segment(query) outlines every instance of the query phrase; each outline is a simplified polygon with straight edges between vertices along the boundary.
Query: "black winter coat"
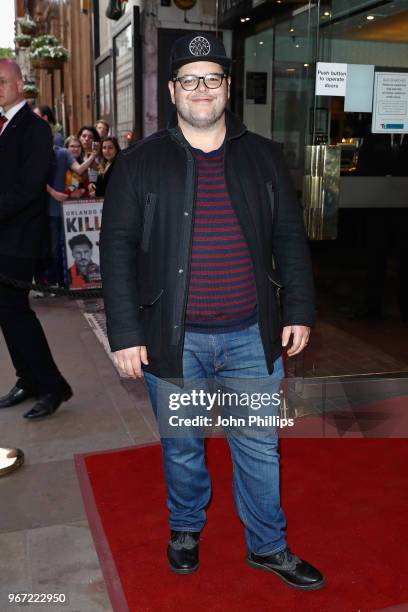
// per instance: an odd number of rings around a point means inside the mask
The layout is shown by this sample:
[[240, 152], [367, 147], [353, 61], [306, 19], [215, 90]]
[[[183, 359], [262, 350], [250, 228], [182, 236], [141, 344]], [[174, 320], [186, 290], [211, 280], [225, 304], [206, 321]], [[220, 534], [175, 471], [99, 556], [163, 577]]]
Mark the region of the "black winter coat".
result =
[[[105, 196], [101, 236], [101, 267], [109, 340], [112, 351], [140, 345], [147, 345], [149, 365], [144, 369], [164, 379], [182, 379], [182, 359], [185, 309], [187, 304], [196, 183], [194, 155], [176, 123], [119, 153]], [[257, 292], [259, 326], [269, 372], [273, 372], [273, 362], [281, 353], [281, 326], [297, 324], [312, 326], [314, 322], [313, 282], [309, 251], [302, 215], [282, 153], [281, 145], [247, 130], [236, 116], [226, 111], [225, 175], [230, 198], [248, 246], [253, 265]]]

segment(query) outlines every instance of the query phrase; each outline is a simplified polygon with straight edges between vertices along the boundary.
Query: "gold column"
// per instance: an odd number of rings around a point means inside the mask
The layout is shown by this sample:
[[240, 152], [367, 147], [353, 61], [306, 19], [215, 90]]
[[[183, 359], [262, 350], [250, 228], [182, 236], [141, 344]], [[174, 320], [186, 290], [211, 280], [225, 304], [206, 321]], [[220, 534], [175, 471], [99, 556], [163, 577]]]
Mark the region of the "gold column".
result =
[[333, 240], [337, 238], [337, 227], [340, 181], [340, 163], [341, 147], [337, 145], [308, 145], [305, 150], [305, 172], [303, 180], [303, 196], [304, 216], [307, 233], [311, 240]]

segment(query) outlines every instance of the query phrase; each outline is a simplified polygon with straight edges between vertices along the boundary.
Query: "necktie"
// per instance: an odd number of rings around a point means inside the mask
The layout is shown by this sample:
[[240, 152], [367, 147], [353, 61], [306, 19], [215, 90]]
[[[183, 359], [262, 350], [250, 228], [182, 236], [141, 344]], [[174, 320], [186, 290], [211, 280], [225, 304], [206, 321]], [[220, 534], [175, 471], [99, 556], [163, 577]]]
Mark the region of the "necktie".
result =
[[0, 135], [1, 133], [4, 125], [8, 120], [8, 118], [4, 115], [0, 115]]

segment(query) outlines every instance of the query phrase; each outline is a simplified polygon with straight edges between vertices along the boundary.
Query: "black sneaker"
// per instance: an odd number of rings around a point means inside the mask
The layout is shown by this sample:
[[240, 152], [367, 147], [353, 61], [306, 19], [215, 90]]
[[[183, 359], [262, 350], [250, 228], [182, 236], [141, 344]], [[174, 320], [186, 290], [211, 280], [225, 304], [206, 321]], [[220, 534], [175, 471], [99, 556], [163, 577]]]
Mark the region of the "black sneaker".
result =
[[189, 574], [195, 572], [199, 566], [199, 544], [200, 532], [195, 532], [177, 531], [171, 530], [170, 541], [167, 550], [167, 556], [170, 568], [174, 572], [178, 574]]
[[324, 577], [317, 569], [307, 562], [302, 560], [292, 553], [289, 548], [285, 548], [284, 550], [272, 555], [262, 556], [250, 553], [247, 559], [248, 564], [254, 568], [272, 572], [282, 579], [288, 585], [295, 588], [305, 590], [317, 590], [323, 587], [325, 583]]

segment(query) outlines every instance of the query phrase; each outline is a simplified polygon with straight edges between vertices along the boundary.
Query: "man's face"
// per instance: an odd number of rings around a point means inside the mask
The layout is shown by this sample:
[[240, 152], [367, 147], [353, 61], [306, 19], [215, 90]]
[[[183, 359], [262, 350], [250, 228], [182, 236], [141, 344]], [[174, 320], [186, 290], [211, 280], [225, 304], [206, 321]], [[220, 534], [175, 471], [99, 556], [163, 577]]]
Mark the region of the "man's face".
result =
[[97, 123], [95, 127], [101, 139], [105, 138], [108, 134], [109, 131], [107, 127], [104, 123], [100, 122], [101, 123]]
[[92, 249], [87, 243], [78, 245], [73, 247], [72, 252], [73, 257], [77, 266], [81, 270], [86, 269], [91, 260], [92, 254]]
[[[185, 91], [179, 82], [174, 82], [170, 81], [168, 85], [172, 101], [175, 106], [180, 117], [189, 125], [196, 128], [208, 128], [214, 125], [223, 115], [229, 98], [230, 88], [230, 78], [224, 79], [220, 87], [216, 89], [211, 89], [207, 88], [201, 79], [196, 90], [190, 91]], [[222, 74], [225, 72], [222, 66], [213, 62], [193, 62], [182, 66], [177, 73], [177, 77], [188, 75], [202, 76], [213, 73]]]
[[22, 79], [19, 78], [11, 66], [5, 61], [0, 61], [0, 105], [4, 110], [6, 112], [15, 105], [24, 99], [23, 92], [24, 83]]

